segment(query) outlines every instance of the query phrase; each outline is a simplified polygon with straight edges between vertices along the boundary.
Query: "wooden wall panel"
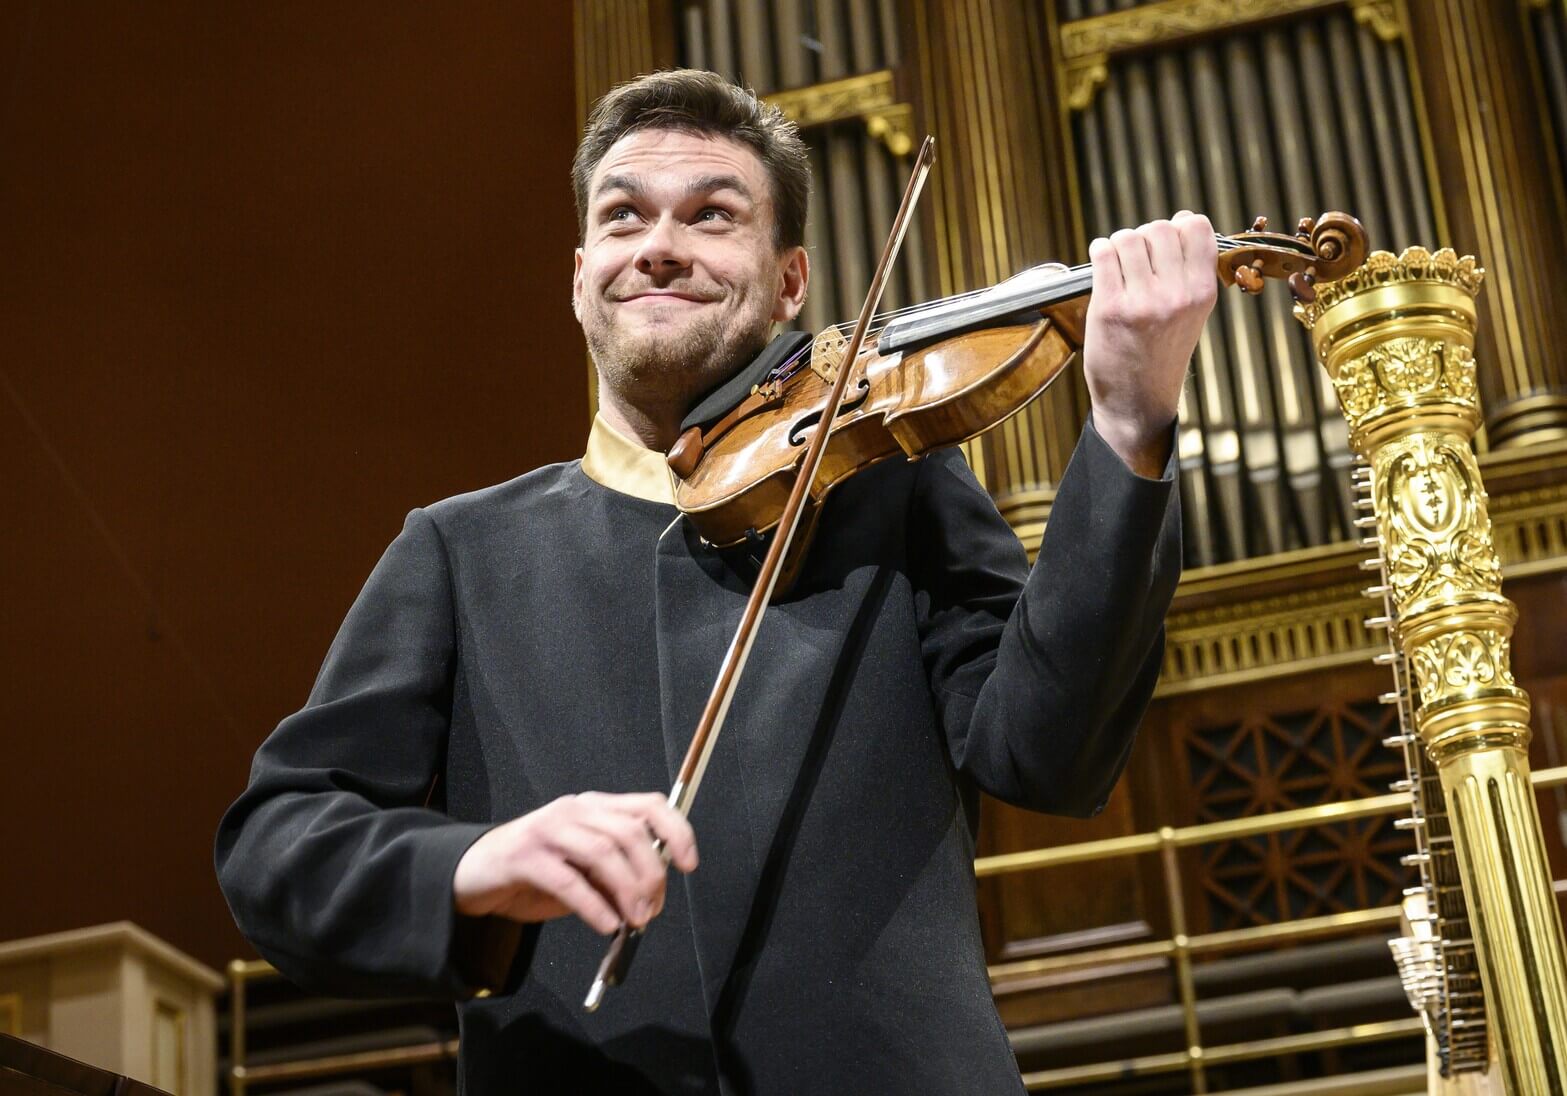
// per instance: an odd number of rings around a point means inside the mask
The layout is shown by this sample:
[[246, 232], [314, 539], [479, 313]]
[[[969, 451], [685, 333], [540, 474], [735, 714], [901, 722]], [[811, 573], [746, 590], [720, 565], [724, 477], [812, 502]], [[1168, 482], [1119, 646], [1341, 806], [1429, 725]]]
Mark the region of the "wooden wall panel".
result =
[[0, 940], [128, 918], [214, 966], [249, 950], [234, 929], [213, 877], [210, 849], [219, 814], [244, 786], [253, 749], [305, 696], [343, 613], [410, 508], [579, 454], [588, 424], [580, 338], [567, 305], [575, 231], [567, 173], [574, 142], [571, 22], [550, 4], [214, 6], [201, 0], [130, 6], [37, 2], [0, 5], [0, 552], [0, 843]]

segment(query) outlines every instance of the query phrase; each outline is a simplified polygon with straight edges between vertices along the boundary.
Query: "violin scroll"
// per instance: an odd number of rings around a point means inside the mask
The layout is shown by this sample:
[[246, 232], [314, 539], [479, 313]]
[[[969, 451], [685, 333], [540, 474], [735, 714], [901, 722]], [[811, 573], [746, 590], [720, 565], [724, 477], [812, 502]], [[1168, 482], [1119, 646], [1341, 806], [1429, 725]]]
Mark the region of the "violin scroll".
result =
[[1300, 220], [1294, 235], [1267, 231], [1267, 218], [1258, 217], [1249, 231], [1228, 237], [1228, 246], [1221, 250], [1217, 271], [1222, 284], [1235, 285], [1251, 295], [1260, 292], [1265, 278], [1285, 279], [1296, 299], [1308, 304], [1315, 296], [1315, 282], [1340, 278], [1364, 261], [1368, 248], [1366, 233], [1355, 217], [1335, 211]]

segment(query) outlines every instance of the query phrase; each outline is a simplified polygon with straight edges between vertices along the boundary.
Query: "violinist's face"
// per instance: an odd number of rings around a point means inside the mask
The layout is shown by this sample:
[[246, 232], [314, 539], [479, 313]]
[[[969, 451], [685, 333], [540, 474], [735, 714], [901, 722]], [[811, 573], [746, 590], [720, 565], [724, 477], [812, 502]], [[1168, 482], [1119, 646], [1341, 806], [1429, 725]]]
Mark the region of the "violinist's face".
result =
[[803, 303], [807, 271], [804, 248], [777, 249], [774, 242], [774, 207], [769, 180], [761, 160], [746, 146], [726, 139], [671, 130], [644, 130], [627, 135], [610, 148], [593, 174], [582, 246], [576, 252], [572, 303], [604, 382], [615, 396], [647, 416], [680, 418], [698, 397], [731, 375], [764, 345], [772, 323], [793, 319]]

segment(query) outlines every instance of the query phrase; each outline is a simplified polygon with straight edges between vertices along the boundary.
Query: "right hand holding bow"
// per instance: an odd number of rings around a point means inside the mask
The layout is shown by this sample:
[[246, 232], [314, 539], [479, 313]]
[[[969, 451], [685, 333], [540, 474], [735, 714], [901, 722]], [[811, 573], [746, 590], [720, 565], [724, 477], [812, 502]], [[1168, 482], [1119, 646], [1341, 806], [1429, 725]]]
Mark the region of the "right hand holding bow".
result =
[[663, 908], [667, 870], [652, 841], [660, 838], [672, 864], [684, 873], [696, 869], [698, 858], [691, 824], [658, 793], [613, 794], [592, 792], [565, 796], [489, 831], [470, 846], [456, 868], [453, 884], [455, 906], [460, 913], [473, 916], [498, 915], [522, 922], [537, 922], [574, 913], [601, 934], [614, 933], [622, 922], [641, 929]]

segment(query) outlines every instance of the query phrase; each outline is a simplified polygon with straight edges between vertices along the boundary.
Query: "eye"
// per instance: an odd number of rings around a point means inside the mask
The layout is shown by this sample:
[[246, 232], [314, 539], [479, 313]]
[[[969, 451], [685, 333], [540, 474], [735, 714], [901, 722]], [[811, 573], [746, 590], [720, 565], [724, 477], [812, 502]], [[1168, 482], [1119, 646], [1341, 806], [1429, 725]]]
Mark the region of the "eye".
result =
[[615, 207], [608, 212], [605, 218], [605, 223], [614, 224], [623, 224], [629, 222], [637, 216], [635, 209], [628, 205], [621, 205]]
[[719, 207], [709, 206], [699, 212], [696, 219], [698, 223], [716, 223], [733, 221], [733, 217], [729, 211]]

